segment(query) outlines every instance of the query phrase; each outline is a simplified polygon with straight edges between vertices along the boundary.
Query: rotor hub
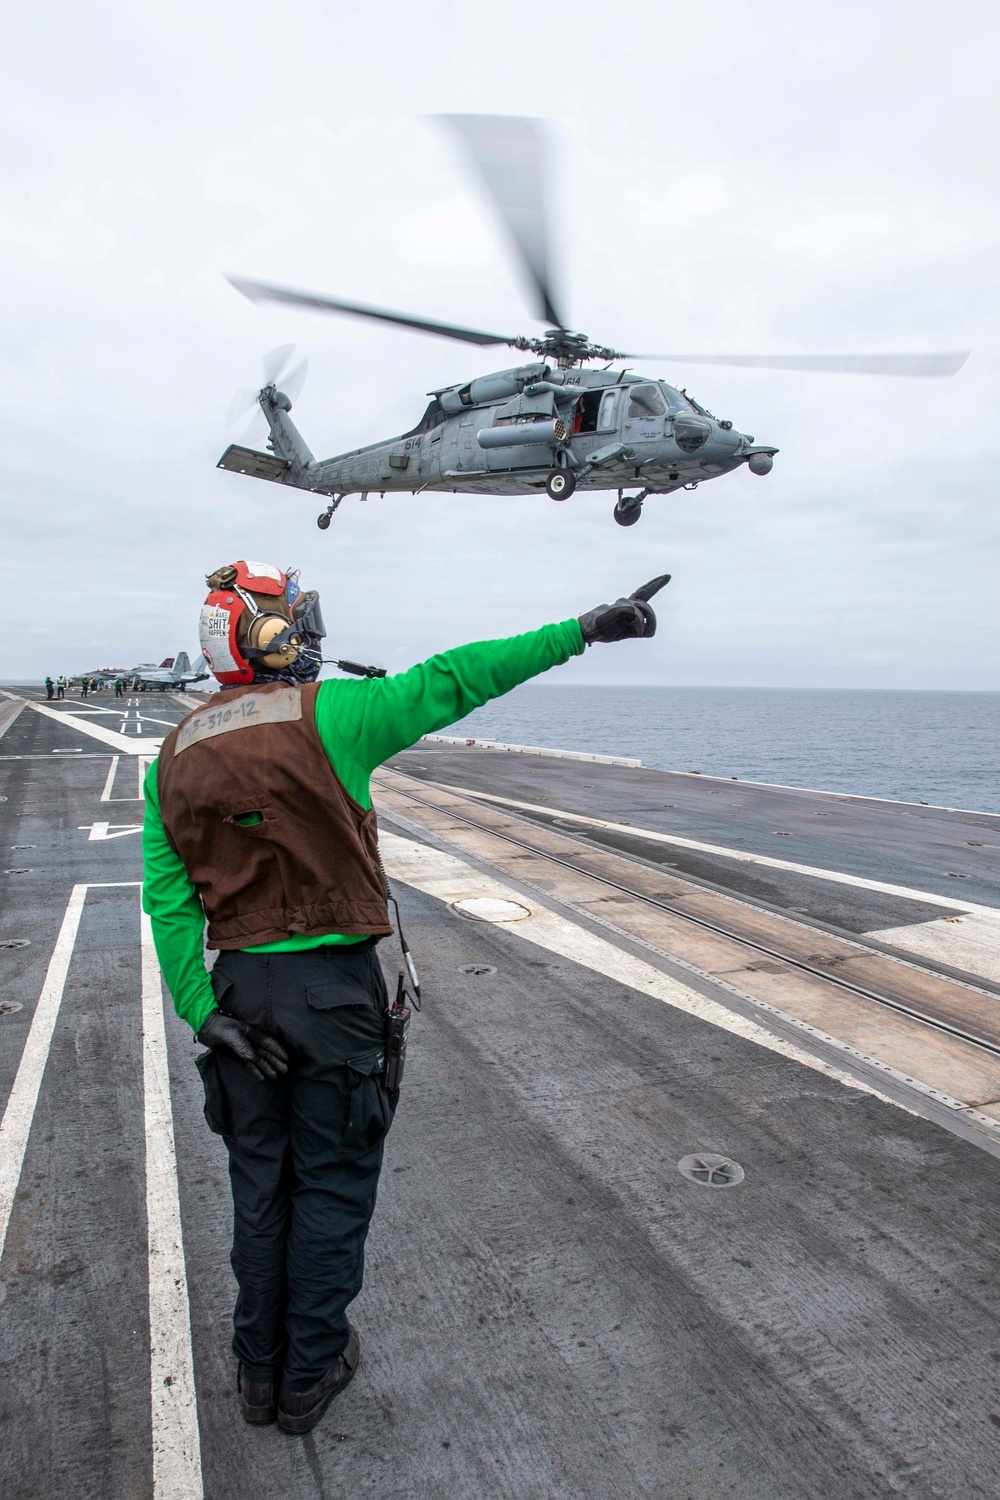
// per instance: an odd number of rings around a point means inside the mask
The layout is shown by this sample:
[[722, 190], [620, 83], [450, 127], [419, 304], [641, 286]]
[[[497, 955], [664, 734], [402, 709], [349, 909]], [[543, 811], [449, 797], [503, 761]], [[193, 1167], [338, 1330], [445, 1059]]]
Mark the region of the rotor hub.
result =
[[513, 347], [534, 353], [544, 358], [554, 359], [560, 368], [567, 368], [592, 360], [611, 360], [620, 357], [619, 352], [608, 347], [591, 343], [586, 335], [563, 328], [549, 328], [543, 338], [532, 338], [521, 336], [511, 341]]

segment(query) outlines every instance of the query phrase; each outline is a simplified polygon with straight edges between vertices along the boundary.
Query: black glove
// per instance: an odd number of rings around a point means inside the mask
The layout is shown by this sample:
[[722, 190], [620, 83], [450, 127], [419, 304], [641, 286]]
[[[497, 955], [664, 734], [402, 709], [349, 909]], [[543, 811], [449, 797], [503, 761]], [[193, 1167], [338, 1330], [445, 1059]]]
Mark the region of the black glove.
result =
[[243, 1064], [249, 1073], [259, 1081], [272, 1080], [288, 1072], [288, 1054], [277, 1040], [261, 1029], [216, 1009], [208, 1015], [195, 1039], [209, 1048], [227, 1051]]
[[661, 575], [635, 591], [627, 598], [621, 598], [612, 605], [601, 605], [578, 618], [585, 645], [597, 642], [611, 643], [626, 639], [651, 638], [656, 632], [656, 616], [647, 601], [669, 581], [671, 575]]

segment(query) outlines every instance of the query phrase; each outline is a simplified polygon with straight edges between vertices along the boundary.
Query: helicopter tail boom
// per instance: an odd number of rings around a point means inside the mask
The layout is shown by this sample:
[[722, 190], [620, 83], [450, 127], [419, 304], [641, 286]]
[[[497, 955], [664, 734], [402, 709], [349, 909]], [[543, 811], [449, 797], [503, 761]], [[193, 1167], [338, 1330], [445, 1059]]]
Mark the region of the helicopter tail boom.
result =
[[313, 456], [298, 430], [288, 415], [292, 405], [287, 396], [270, 385], [262, 389], [257, 398], [270, 430], [269, 446], [276, 456], [295, 468], [307, 469], [314, 461]]

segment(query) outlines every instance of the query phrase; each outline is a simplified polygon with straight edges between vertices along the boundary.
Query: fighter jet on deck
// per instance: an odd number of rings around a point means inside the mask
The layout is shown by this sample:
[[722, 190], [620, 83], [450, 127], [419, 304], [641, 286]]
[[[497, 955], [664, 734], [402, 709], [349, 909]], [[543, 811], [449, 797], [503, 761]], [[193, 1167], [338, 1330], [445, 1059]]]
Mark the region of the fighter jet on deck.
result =
[[130, 669], [123, 675], [130, 684], [139, 687], [182, 688], [188, 685], [208, 678], [207, 664], [204, 655], [200, 655], [193, 668], [186, 652], [182, 651], [175, 657], [166, 658], [159, 666], [152, 664], [140, 664]]

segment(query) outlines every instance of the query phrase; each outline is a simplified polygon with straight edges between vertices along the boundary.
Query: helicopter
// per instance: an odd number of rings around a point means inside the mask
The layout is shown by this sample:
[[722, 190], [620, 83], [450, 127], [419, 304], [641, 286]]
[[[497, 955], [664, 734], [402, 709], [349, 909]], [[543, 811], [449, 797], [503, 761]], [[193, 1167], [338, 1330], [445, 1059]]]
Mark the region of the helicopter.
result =
[[216, 467], [316, 493], [330, 501], [316, 523], [325, 530], [346, 495], [408, 491], [517, 496], [545, 491], [554, 501], [565, 501], [577, 490], [618, 490], [613, 519], [624, 527], [638, 522], [646, 498], [688, 489], [744, 466], [758, 477], [770, 472], [778, 449], [736, 429], [675, 385], [612, 366], [619, 360], [937, 378], [957, 373], [969, 352], [813, 355], [650, 355], [618, 351], [571, 330], [562, 317], [550, 264], [543, 122], [528, 117], [448, 114], [440, 118], [457, 137], [508, 234], [528, 281], [535, 315], [550, 326], [540, 337], [490, 333], [235, 276], [226, 279], [249, 300], [371, 319], [481, 347], [506, 346], [533, 357], [525, 363], [430, 392], [430, 402], [419, 422], [402, 435], [317, 461], [290, 418], [292, 385], [304, 378], [304, 365], [288, 373], [291, 345], [272, 351], [263, 385], [249, 403], [259, 405], [270, 427], [267, 453], [232, 443]]

